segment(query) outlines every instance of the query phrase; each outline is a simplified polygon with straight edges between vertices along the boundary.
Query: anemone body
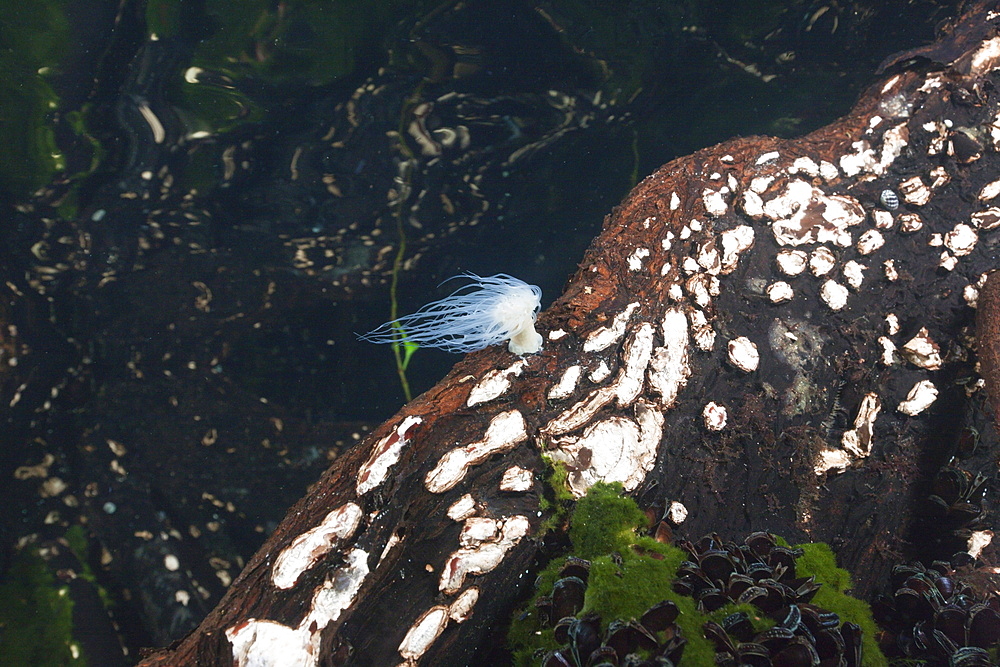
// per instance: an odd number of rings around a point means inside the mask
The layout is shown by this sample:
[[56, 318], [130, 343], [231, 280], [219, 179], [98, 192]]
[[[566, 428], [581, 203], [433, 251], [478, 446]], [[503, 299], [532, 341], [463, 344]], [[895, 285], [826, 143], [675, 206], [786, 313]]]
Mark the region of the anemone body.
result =
[[374, 343], [413, 342], [422, 347], [432, 347], [455, 353], [467, 353], [507, 341], [509, 350], [514, 354], [523, 355], [538, 352], [542, 345], [542, 337], [534, 329], [535, 320], [540, 309], [541, 290], [505, 273], [482, 278], [470, 272], [456, 276], [473, 281], [444, 298], [426, 305], [413, 313], [384, 324], [359, 338]]

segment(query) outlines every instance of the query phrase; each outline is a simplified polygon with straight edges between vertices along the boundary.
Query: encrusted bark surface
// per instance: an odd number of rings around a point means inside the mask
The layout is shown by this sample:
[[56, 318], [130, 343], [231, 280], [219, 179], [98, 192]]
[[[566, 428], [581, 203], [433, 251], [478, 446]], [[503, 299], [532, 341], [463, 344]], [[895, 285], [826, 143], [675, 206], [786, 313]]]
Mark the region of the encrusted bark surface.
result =
[[[579, 494], [597, 479], [621, 481], [646, 509], [684, 508], [688, 514], [673, 532], [692, 537], [714, 530], [731, 537], [768, 529], [795, 541], [828, 541], [856, 577], [856, 593], [863, 597], [879, 589], [889, 568], [902, 557], [945, 555], [958, 543], [943, 519], [926, 520], [923, 500], [939, 467], [949, 462], [974, 472], [995, 470], [997, 442], [984, 411], [985, 395], [975, 368], [975, 306], [1000, 240], [1000, 96], [996, 94], [1000, 48], [994, 2], [973, 9], [939, 47], [892, 63], [846, 118], [806, 137], [789, 141], [757, 137], [734, 140], [669, 163], [640, 183], [611, 215], [562, 296], [538, 320], [545, 342], [541, 353], [519, 359], [500, 346], [466, 356], [438, 386], [409, 404], [336, 463], [292, 510], [198, 630], [177, 646], [149, 657], [143, 665], [190, 664], [351, 664], [472, 664], [500, 640], [510, 614], [533, 580], [532, 565], [542, 553], [540, 498], [545, 489], [543, 453], [566, 464], [572, 489]], [[978, 445], [965, 448], [962, 434], [978, 430]], [[515, 466], [531, 472], [520, 487]]]

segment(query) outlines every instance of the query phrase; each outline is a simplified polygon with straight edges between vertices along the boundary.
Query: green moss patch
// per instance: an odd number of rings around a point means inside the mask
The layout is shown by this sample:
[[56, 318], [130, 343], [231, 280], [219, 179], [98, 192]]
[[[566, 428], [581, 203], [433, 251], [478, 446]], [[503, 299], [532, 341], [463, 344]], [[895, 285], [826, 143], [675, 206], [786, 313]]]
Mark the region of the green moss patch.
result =
[[847, 570], [837, 567], [835, 554], [826, 543], [806, 543], [795, 546], [805, 552], [796, 560], [796, 573], [800, 576], [815, 576], [823, 585], [813, 598], [812, 603], [837, 614], [843, 622], [853, 622], [862, 628], [863, 667], [882, 667], [888, 665], [888, 661], [881, 652], [876, 640], [878, 629], [872, 615], [870, 606], [864, 601], [850, 596], [846, 593], [852, 586], [850, 574]]
[[37, 667], [81, 666], [86, 665], [79, 646], [72, 638], [72, 603], [67, 586], [59, 584], [35, 548], [26, 548], [18, 554], [0, 589], [0, 665], [31, 665]]
[[[714, 663], [715, 647], [704, 636], [703, 625], [710, 620], [719, 623], [731, 613], [746, 612], [757, 633], [773, 626], [775, 622], [750, 604], [731, 604], [709, 614], [699, 613], [695, 599], [674, 592], [672, 585], [680, 564], [690, 557], [683, 549], [660, 543], [641, 534], [648, 526], [647, 518], [632, 499], [624, 497], [621, 484], [601, 484], [593, 486], [586, 496], [578, 501], [569, 522], [569, 536], [572, 543], [571, 555], [588, 560], [590, 567], [583, 607], [578, 615], [594, 613], [600, 616], [602, 632], [614, 620], [638, 619], [652, 606], [664, 600], [671, 600], [681, 611], [676, 622], [686, 640], [682, 665], [710, 665]], [[797, 577], [813, 576], [823, 584], [812, 602], [839, 615], [842, 621], [857, 623], [863, 631], [865, 667], [880, 667], [888, 664], [875, 642], [877, 630], [868, 604], [845, 594], [851, 585], [850, 573], [838, 567], [832, 550], [825, 544], [798, 544], [804, 553], [796, 562]], [[544, 626], [536, 602], [542, 593], [550, 592], [566, 562], [566, 556], [553, 560], [538, 576], [535, 596], [514, 619], [508, 637], [516, 665], [537, 665], [546, 652], [558, 648], [553, 628]]]

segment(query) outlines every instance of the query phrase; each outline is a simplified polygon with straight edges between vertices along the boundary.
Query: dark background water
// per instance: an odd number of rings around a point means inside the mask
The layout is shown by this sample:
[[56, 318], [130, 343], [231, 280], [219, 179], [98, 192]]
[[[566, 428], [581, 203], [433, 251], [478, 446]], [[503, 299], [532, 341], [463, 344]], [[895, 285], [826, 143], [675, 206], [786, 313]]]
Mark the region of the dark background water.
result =
[[[545, 304], [556, 297], [612, 207], [642, 178], [672, 158], [738, 135], [799, 136], [845, 113], [886, 55], [930, 42], [958, 2], [715, 1], [529, 2], [287, 2], [206, 0], [202, 2], [4, 2], [0, 30], [0, 228], [4, 279], [0, 371], [5, 417], [1, 470], [13, 487], [0, 530], [5, 573], [25, 543], [55, 544], [70, 533], [105, 594], [127, 647], [163, 645], [193, 628], [290, 506], [336, 455], [405, 402], [392, 351], [354, 338], [389, 318], [391, 301], [405, 314], [449, 291], [440, 281], [460, 272], [510, 273], [543, 288]], [[406, 373], [414, 394], [433, 386], [457, 358], [434, 350], [417, 350]]]

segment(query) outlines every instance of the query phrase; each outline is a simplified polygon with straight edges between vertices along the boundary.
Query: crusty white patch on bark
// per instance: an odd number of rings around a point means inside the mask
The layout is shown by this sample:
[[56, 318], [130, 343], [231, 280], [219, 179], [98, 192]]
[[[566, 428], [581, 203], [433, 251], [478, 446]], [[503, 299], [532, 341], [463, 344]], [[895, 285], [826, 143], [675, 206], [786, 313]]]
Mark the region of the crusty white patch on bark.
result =
[[626, 491], [634, 490], [643, 480], [654, 464], [663, 433], [663, 414], [652, 405], [641, 400], [635, 403], [635, 420], [619, 416], [610, 417], [593, 423], [578, 437], [565, 437], [554, 442], [558, 447], [550, 452], [553, 459], [566, 463], [570, 471], [567, 482], [570, 491], [577, 497], [583, 496], [592, 485], [600, 481], [609, 482], [620, 481]]
[[494, 454], [509, 451], [527, 438], [526, 424], [521, 413], [515, 409], [495, 415], [492, 419], [482, 439], [451, 450], [444, 454], [432, 470], [425, 476], [425, 486], [431, 493], [441, 493], [449, 490], [462, 481], [470, 467], [481, 463]]
[[373, 448], [368, 460], [359, 469], [356, 488], [357, 494], [361, 496], [382, 484], [386, 478], [391, 467], [396, 464], [403, 449], [411, 442], [407, 437], [407, 433], [410, 428], [424, 422], [421, 417], [410, 415], [403, 419], [393, 432], [379, 440]]
[[458, 592], [463, 585], [467, 576], [488, 573], [497, 567], [506, 555], [530, 530], [530, 524], [526, 516], [516, 515], [503, 519], [497, 540], [480, 543], [474, 546], [460, 548], [448, 556], [443, 567], [439, 584], [439, 590], [450, 595]]
[[362, 510], [357, 504], [349, 502], [327, 514], [320, 524], [300, 535], [279, 553], [272, 568], [272, 582], [277, 588], [286, 589], [293, 587], [300, 576], [323, 558], [333, 549], [342, 544], [353, 536], [362, 518]]
[[280, 665], [284, 667], [313, 667], [319, 663], [321, 633], [329, 623], [335, 621], [354, 601], [369, 571], [367, 562], [368, 553], [360, 549], [352, 549], [345, 555], [345, 562], [315, 590], [308, 612], [295, 629], [273, 621], [250, 618], [233, 625], [224, 632], [233, 647], [232, 659], [235, 667], [255, 667], [271, 665]]
[[639, 302], [632, 302], [625, 309], [614, 317], [611, 325], [596, 329], [587, 336], [583, 346], [584, 352], [596, 352], [608, 348], [624, 336], [627, 324], [633, 313], [639, 306]]
[[521, 375], [528, 360], [520, 359], [507, 368], [492, 370], [486, 373], [483, 377], [472, 389], [465, 404], [470, 407], [496, 399], [506, 393], [512, 385], [512, 378]]

